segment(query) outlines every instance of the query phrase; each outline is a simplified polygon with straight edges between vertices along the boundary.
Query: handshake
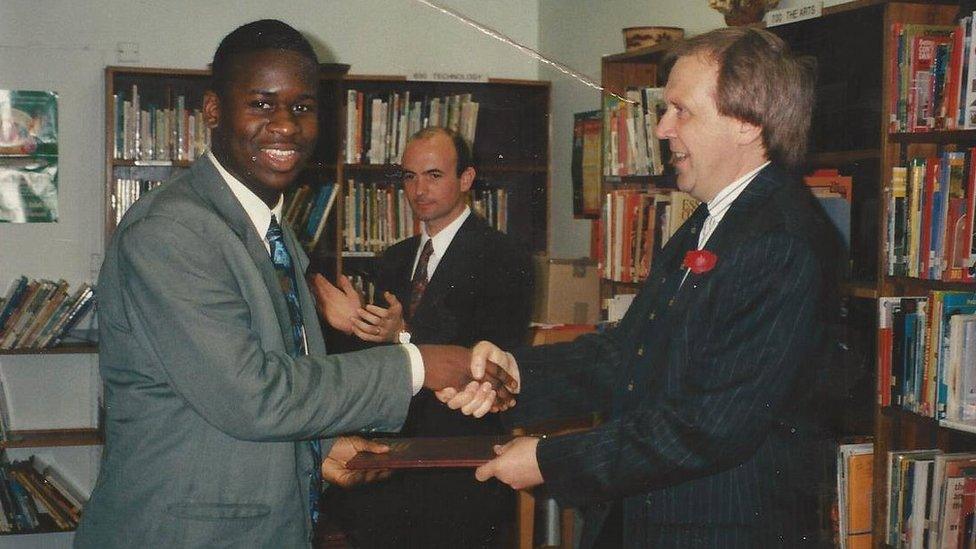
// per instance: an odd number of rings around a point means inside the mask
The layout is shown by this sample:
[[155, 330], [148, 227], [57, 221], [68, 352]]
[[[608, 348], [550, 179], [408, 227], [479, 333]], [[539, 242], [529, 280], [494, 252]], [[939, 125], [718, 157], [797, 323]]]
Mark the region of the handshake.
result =
[[460, 409], [463, 414], [481, 417], [487, 413], [504, 411], [515, 405], [515, 396], [519, 391], [519, 378], [517, 366], [511, 356], [490, 342], [482, 341], [470, 350], [464, 347], [451, 345], [418, 345], [424, 364], [425, 373], [424, 386], [433, 391], [439, 400], [453, 409]]

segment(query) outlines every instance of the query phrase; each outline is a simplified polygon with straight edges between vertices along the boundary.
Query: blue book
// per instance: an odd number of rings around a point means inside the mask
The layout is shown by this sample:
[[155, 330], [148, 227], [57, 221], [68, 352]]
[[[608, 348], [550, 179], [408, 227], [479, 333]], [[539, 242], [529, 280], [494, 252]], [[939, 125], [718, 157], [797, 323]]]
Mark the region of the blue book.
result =
[[26, 276], [21, 276], [12, 283], [10, 288], [4, 301], [4, 305], [0, 310], [0, 333], [3, 332], [4, 325], [14, 312], [19, 307], [24, 296], [28, 285], [28, 280]]

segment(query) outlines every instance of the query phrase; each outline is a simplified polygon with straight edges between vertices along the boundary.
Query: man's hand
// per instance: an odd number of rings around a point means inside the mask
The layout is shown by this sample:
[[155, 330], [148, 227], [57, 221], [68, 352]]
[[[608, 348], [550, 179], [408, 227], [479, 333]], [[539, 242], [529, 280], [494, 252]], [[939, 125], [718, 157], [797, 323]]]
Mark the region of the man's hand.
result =
[[389, 305], [386, 309], [372, 304], [358, 309], [352, 321], [353, 333], [362, 340], [373, 342], [395, 342], [397, 338], [397, 333], [405, 329], [405, 324], [403, 320], [403, 307], [396, 297], [391, 292], [384, 292], [384, 297]]
[[448, 387], [458, 390], [472, 387], [471, 381], [480, 381], [478, 390], [483, 391], [482, 397], [488, 399], [500, 408], [513, 399], [512, 395], [518, 388], [517, 383], [508, 373], [493, 362], [487, 362], [484, 369], [480, 371], [481, 377], [472, 376], [471, 352], [463, 347], [447, 345], [417, 345], [424, 360], [425, 374], [424, 386], [434, 391], [438, 391]]
[[321, 471], [323, 481], [346, 488], [352, 486], [390, 477], [391, 471], [387, 470], [350, 470], [346, 468], [346, 463], [359, 452], [384, 453], [389, 452], [389, 447], [380, 443], [367, 440], [357, 436], [344, 436], [337, 439], [329, 453], [322, 462]]
[[[460, 409], [462, 413], [476, 417], [481, 417], [489, 411], [498, 412], [506, 410], [515, 405], [514, 398], [506, 402], [495, 402], [493, 397], [477, 384], [469, 384], [459, 392], [450, 386], [435, 393], [438, 399], [446, 404], [452, 409]], [[516, 388], [513, 392], [517, 394], [520, 386], [520, 377], [517, 364], [513, 356], [488, 341], [481, 341], [472, 348], [472, 359], [471, 363], [472, 377], [479, 380], [489, 362], [497, 364], [515, 380]]]
[[495, 447], [495, 451], [498, 457], [477, 468], [475, 474], [476, 478], [480, 481], [485, 481], [493, 477], [517, 490], [532, 488], [544, 482], [537, 460], [536, 451], [539, 439], [534, 437], [518, 437], [504, 445]]
[[320, 274], [316, 273], [309, 278], [309, 284], [316, 301], [316, 307], [320, 316], [326, 320], [330, 326], [346, 334], [353, 334], [354, 322], [358, 315], [358, 310], [363, 306], [363, 298], [345, 275], [340, 274], [337, 280], [338, 287], [332, 284]]

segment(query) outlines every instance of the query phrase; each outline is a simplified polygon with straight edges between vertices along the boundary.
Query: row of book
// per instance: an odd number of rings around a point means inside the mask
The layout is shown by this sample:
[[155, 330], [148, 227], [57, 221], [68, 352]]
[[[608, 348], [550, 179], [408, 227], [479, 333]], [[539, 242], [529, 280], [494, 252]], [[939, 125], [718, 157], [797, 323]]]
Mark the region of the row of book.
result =
[[[344, 204], [344, 234], [343, 252], [364, 253], [378, 253], [397, 242], [420, 232], [420, 222], [414, 217], [403, 189], [395, 185], [357, 181], [350, 179], [345, 189]], [[494, 228], [503, 232], [507, 231], [508, 215], [508, 191], [500, 186], [472, 189], [467, 196], [474, 215], [480, 215]]]
[[663, 102], [663, 88], [644, 87], [627, 89], [625, 93], [625, 100], [612, 95], [605, 95], [603, 114], [604, 119], [603, 128], [604, 163], [602, 172], [606, 176], [657, 175], [663, 173], [664, 165], [660, 143], [655, 134], [658, 118], [658, 106]]
[[345, 162], [351, 164], [384, 164], [399, 163], [408, 138], [416, 132], [427, 127], [445, 127], [457, 132], [473, 147], [476, 132], [479, 104], [473, 100], [470, 93], [450, 95], [442, 97], [411, 97], [410, 91], [375, 94], [351, 89], [346, 92], [346, 117]]
[[893, 81], [889, 98], [891, 111], [890, 130], [897, 132], [913, 132], [939, 130], [967, 129], [976, 127], [976, 50], [972, 41], [974, 16], [969, 14], [954, 25], [938, 25], [894, 23], [891, 30], [892, 56], [890, 60]]
[[661, 249], [674, 232], [687, 220], [698, 206], [698, 201], [681, 191], [620, 189], [606, 193], [597, 237], [598, 272], [600, 277], [617, 282], [637, 282], [646, 278], [655, 252]]
[[887, 191], [888, 211], [886, 217], [886, 270], [889, 275], [971, 283], [976, 277], [976, 234], [973, 223], [976, 212], [976, 170], [972, 169], [976, 147], [962, 151], [946, 151], [937, 156], [912, 159], [908, 166], [893, 167], [890, 187]]
[[291, 226], [302, 244], [309, 250], [314, 249], [323, 233], [336, 197], [335, 185], [331, 183], [327, 183], [319, 185], [304, 184], [295, 189], [286, 196], [282, 214], [283, 221]]
[[83, 506], [87, 499], [76, 488], [54, 469], [35, 456], [23, 461], [8, 461], [4, 455], [0, 464], [0, 532], [10, 534], [56, 531], [73, 531], [78, 525]]
[[836, 546], [842, 549], [871, 549], [873, 540], [872, 527], [872, 506], [874, 450], [872, 442], [862, 443], [839, 444], [837, 456], [837, 522], [838, 533]]
[[156, 180], [125, 178], [116, 178], [114, 181], [114, 190], [111, 196], [110, 206], [114, 212], [115, 224], [118, 225], [125, 213], [141, 196], [162, 184], [162, 180]]
[[204, 122], [201, 110], [187, 108], [185, 95], [177, 95], [172, 106], [163, 107], [153, 104], [143, 105], [137, 85], [133, 84], [128, 98], [119, 93], [113, 94], [113, 115], [114, 125], [113, 158], [117, 160], [152, 161], [191, 161], [200, 156], [210, 147], [210, 130]]
[[895, 548], [918, 549], [929, 548], [960, 549], [973, 547], [976, 542], [976, 530], [973, 525], [976, 511], [976, 453], [944, 453], [936, 448], [915, 450], [899, 450], [887, 452], [886, 493], [888, 514], [886, 522], [885, 540], [888, 545]]
[[63, 279], [56, 282], [49, 280], [30, 280], [25, 276], [21, 276], [12, 283], [6, 295], [0, 298], [0, 349], [43, 349], [53, 347], [61, 343], [71, 330], [85, 315], [94, 302], [94, 291], [90, 284], [82, 283], [73, 293], [69, 294], [69, 284]]
[[878, 401], [880, 405], [900, 407], [909, 411], [953, 423], [976, 425], [976, 292], [942, 291], [930, 291], [927, 296], [879, 297], [878, 372]]

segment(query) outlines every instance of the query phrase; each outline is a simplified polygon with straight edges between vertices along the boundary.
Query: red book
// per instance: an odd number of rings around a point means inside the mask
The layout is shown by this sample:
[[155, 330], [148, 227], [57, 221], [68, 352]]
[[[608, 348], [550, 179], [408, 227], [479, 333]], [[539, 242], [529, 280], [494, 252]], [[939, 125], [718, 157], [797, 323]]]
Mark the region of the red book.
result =
[[938, 176], [939, 166], [939, 157], [929, 157], [926, 162], [926, 170], [921, 208], [921, 221], [919, 226], [920, 234], [919, 257], [919, 278], [928, 279], [930, 262], [931, 246], [931, 229], [933, 196]]

